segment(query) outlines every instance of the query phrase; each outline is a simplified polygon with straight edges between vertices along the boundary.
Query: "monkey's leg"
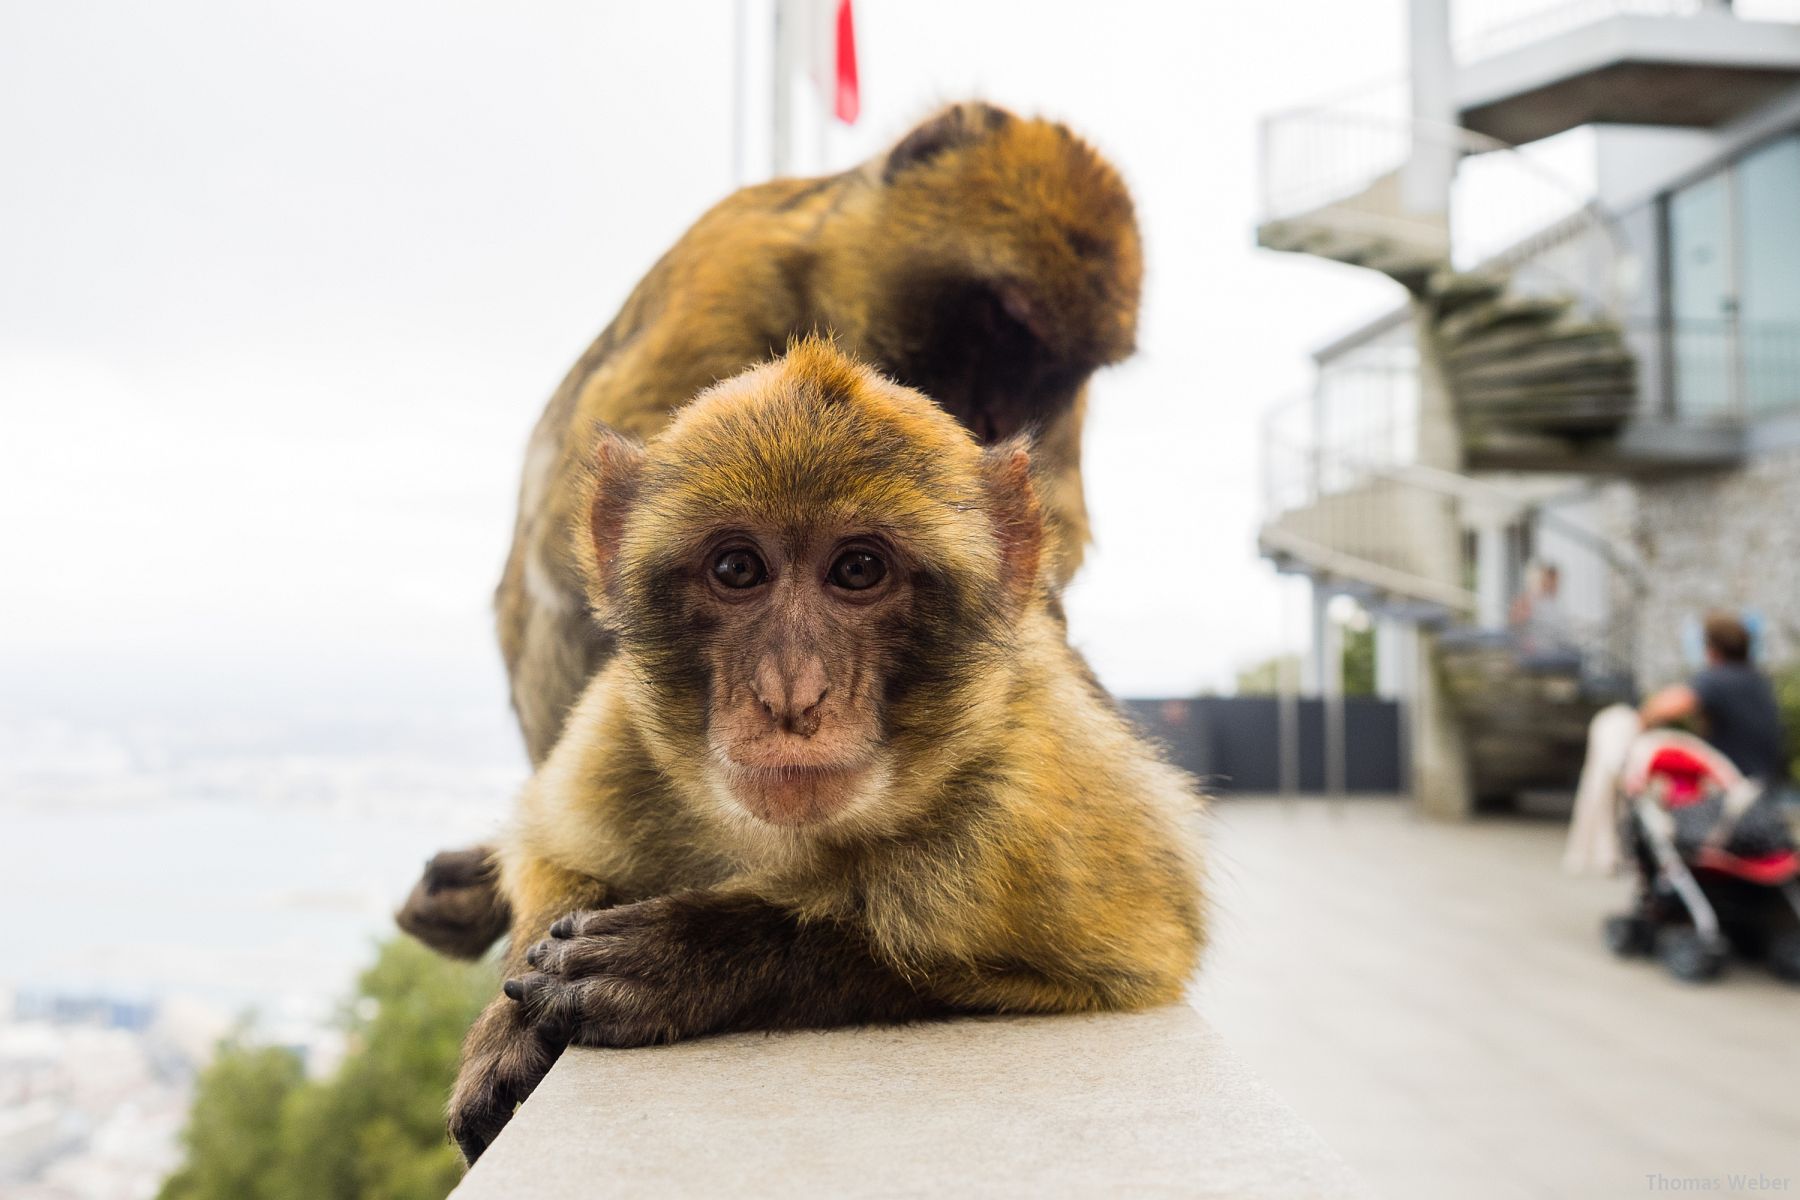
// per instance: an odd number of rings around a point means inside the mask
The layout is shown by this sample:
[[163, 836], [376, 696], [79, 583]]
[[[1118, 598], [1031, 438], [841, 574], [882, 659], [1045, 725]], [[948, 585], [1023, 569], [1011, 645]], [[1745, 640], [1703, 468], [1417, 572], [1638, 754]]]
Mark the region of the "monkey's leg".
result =
[[[448, 1131], [472, 1164], [505, 1126], [516, 1106], [526, 1098], [549, 1069], [567, 1038], [563, 1031], [530, 1023], [515, 1002], [503, 995], [492, 1001], [477, 1019], [464, 1041], [460, 1070], [448, 1106]], [[604, 888], [597, 880], [539, 863], [530, 863], [514, 882], [519, 917], [514, 924], [505, 962], [508, 977], [528, 970], [524, 952], [562, 915], [604, 903]]]
[[824, 921], [803, 922], [785, 909], [754, 897], [701, 891], [678, 894], [609, 909], [572, 914], [551, 925], [550, 937], [527, 950], [531, 973], [508, 979], [504, 989], [528, 1023], [584, 1045], [628, 1047], [738, 1029], [801, 1028], [904, 1021], [949, 1011], [949, 1006], [920, 991], [874, 955], [868, 942], [852, 928]]
[[477, 960], [505, 933], [510, 922], [510, 908], [499, 890], [494, 850], [484, 845], [462, 850], [440, 852], [431, 859], [395, 919], [400, 928], [438, 952], [454, 958]]

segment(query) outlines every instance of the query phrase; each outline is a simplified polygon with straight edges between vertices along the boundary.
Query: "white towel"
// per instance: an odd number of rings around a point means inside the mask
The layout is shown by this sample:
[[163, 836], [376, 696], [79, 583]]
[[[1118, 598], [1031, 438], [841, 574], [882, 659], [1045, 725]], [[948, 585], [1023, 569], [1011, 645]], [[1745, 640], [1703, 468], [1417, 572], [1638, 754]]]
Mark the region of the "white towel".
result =
[[1618, 783], [1632, 744], [1643, 728], [1637, 710], [1621, 703], [1601, 710], [1590, 722], [1586, 755], [1577, 790], [1563, 862], [1564, 870], [1572, 874], [1614, 874], [1620, 865]]

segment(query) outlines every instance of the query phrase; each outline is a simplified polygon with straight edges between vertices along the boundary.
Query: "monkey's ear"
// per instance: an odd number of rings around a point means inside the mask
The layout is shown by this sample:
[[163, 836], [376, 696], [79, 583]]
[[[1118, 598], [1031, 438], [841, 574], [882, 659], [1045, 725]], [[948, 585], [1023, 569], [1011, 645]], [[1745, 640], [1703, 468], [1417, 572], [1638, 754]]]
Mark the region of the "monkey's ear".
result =
[[1044, 515], [1033, 481], [1028, 437], [1018, 436], [994, 445], [983, 452], [981, 472], [988, 499], [988, 510], [1001, 551], [1001, 581], [1008, 600], [1016, 609], [1025, 606], [1036, 588], [1044, 540]]
[[602, 430], [592, 453], [587, 480], [587, 546], [591, 554], [587, 565], [593, 584], [604, 584], [618, 551], [626, 518], [636, 499], [641, 479], [645, 454], [642, 444], [610, 430]]
[[908, 169], [930, 162], [949, 150], [977, 142], [1002, 128], [1014, 119], [1006, 110], [981, 102], [970, 102], [947, 107], [907, 133], [888, 155], [883, 167], [882, 183], [891, 183]]

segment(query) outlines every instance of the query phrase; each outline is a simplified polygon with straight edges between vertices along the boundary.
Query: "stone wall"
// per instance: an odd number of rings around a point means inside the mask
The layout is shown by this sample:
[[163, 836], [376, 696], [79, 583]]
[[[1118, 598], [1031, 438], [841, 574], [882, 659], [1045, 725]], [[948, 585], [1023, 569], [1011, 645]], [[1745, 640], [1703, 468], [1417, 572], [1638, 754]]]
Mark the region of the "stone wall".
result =
[[1646, 571], [1648, 590], [1640, 612], [1638, 661], [1640, 684], [1649, 689], [1685, 676], [1692, 668], [1683, 658], [1682, 629], [1684, 619], [1717, 608], [1758, 612], [1763, 620], [1765, 664], [1780, 665], [1800, 657], [1800, 449], [1755, 458], [1743, 469], [1638, 483], [1634, 541]]

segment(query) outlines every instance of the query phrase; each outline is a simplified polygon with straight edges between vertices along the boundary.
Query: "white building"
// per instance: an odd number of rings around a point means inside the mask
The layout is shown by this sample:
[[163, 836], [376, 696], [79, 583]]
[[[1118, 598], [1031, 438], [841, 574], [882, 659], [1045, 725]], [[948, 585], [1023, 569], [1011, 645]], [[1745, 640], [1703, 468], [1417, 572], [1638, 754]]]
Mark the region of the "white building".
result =
[[[1333, 689], [1329, 598], [1350, 593], [1378, 618], [1379, 677], [1405, 702], [1415, 794], [1427, 810], [1451, 816], [1534, 787], [1571, 787], [1586, 721], [1596, 706], [1682, 674], [1684, 632], [1710, 607], [1744, 610], [1760, 628], [1765, 660], [1800, 657], [1800, 283], [1800, 0], [1567, 0], [1509, 16], [1506, 0], [1410, 0], [1410, 80], [1274, 115], [1264, 119], [1262, 245], [1383, 272], [1406, 289], [1402, 307], [1320, 350], [1314, 392], [1270, 413], [1266, 437], [1268, 509], [1260, 540], [1265, 556], [1314, 585], [1312, 686]], [[1555, 565], [1561, 585], [1540, 626], [1514, 629], [1533, 563]]]

